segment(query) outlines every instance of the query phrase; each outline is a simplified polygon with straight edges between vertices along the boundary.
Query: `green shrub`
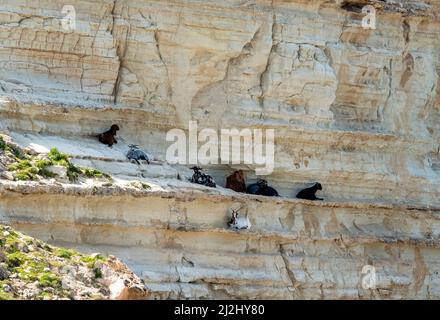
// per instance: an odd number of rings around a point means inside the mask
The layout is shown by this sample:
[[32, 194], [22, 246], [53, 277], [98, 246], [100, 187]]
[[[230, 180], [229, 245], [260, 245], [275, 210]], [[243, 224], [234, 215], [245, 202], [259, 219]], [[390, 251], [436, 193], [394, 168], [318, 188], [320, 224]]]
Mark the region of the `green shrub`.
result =
[[75, 253], [75, 252], [71, 250], [62, 248], [56, 248], [55, 252], [53, 253], [57, 256], [62, 258], [69, 259], [76, 254]]
[[87, 178], [88, 177], [93, 177], [99, 174], [99, 172], [98, 171], [93, 169], [85, 168], [83, 171]]
[[24, 173], [20, 173], [16, 174], [15, 178], [17, 179], [15, 180], [24, 181], [31, 181], [35, 178], [34, 177], [29, 175], [30, 174]]
[[53, 165], [52, 160], [42, 159], [36, 162], [35, 165], [38, 169], [38, 174], [44, 177], [48, 178], [52, 178], [56, 176], [57, 175], [51, 172], [46, 169], [47, 167]]
[[102, 278], [103, 275], [101, 269], [99, 268], [95, 268], [93, 269], [94, 273], [96, 279]]
[[31, 162], [28, 160], [20, 160], [19, 162], [9, 165], [7, 168], [8, 171], [12, 171], [23, 170], [29, 168], [33, 167], [32, 166]]
[[26, 157], [25, 153], [19, 148], [15, 146], [11, 145], [6, 145], [5, 148], [5, 150], [11, 153], [15, 158], [24, 160]]
[[51, 161], [55, 164], [62, 165], [67, 167], [69, 163], [69, 157], [68, 155], [61, 152], [56, 148], [52, 148], [49, 153], [48, 156]]
[[74, 165], [70, 163], [69, 163], [67, 167], [67, 175], [69, 179], [69, 181], [73, 182], [77, 181], [77, 180], [79, 176], [82, 172], [79, 168]]
[[104, 256], [98, 255], [94, 256], [85, 256], [81, 257], [80, 261], [81, 261], [87, 264], [88, 267], [92, 269], [95, 268], [95, 263], [98, 261], [103, 261], [107, 260], [103, 257]]
[[61, 281], [59, 277], [53, 273], [47, 272], [40, 276], [38, 280], [38, 285], [41, 287], [48, 287], [57, 288], [61, 286]]
[[47, 168], [47, 167], [52, 165], [52, 161], [45, 159], [40, 159], [42, 160], [38, 160], [35, 164], [35, 165], [39, 170], [43, 170]]
[[[111, 180], [111, 176], [98, 170], [94, 169], [77, 167], [70, 162], [67, 154], [61, 152], [56, 148], [51, 148], [50, 152], [47, 154], [48, 159], [39, 159], [31, 156], [29, 159], [22, 159], [17, 162], [12, 164], [6, 168], [10, 171], [16, 171], [15, 176], [16, 180], [26, 181], [35, 180], [37, 174], [43, 177], [52, 178], [57, 175], [47, 170], [47, 166], [58, 165], [63, 166], [67, 168], [67, 175], [70, 182], [76, 182], [81, 174], [91, 178], [100, 178], [105, 177]], [[10, 148], [7, 144], [5, 148]], [[16, 152], [21, 152], [18, 148]]]
[[104, 177], [109, 178], [111, 177], [109, 175], [98, 170], [94, 169], [84, 168], [83, 171], [84, 175], [90, 178], [100, 178]]
[[24, 170], [32, 174], [38, 174], [38, 169], [34, 167], [31, 167]]
[[15, 179], [21, 181], [31, 181], [35, 180], [35, 175], [31, 172], [28, 170], [20, 170], [22, 171], [18, 171], [15, 175]]
[[8, 267], [13, 268], [21, 266], [26, 260], [26, 255], [21, 252], [17, 251], [18, 252], [11, 253], [7, 255], [7, 259], [6, 264], [7, 262]]
[[2, 136], [0, 136], [0, 150], [5, 150], [6, 148], [6, 144]]
[[6, 292], [4, 292], [0, 287], [0, 300], [14, 300], [14, 295], [10, 293]]
[[146, 190], [150, 190], [151, 188], [151, 186], [149, 184], [141, 182], [142, 186], [142, 188]]
[[21, 170], [19, 170], [17, 171], [15, 176], [17, 180], [25, 181], [34, 180], [35, 180], [36, 176], [37, 173], [38, 175], [39, 170], [36, 168], [31, 166], [31, 167]]
[[53, 294], [49, 292], [45, 291], [40, 292], [37, 296], [37, 299], [42, 300], [46, 299], [45, 298], [49, 300], [52, 300], [53, 296]]
[[[77, 181], [79, 175], [83, 173], [82, 172], [79, 168], [74, 165], [70, 163], [68, 155], [59, 151], [57, 148], [52, 148], [48, 154], [48, 158], [49, 158], [51, 162], [51, 166], [53, 164], [60, 165], [66, 167], [67, 167], [67, 174], [69, 181], [73, 182]], [[44, 166], [45, 163], [40, 164]], [[48, 173], [43, 171], [43, 173]]]

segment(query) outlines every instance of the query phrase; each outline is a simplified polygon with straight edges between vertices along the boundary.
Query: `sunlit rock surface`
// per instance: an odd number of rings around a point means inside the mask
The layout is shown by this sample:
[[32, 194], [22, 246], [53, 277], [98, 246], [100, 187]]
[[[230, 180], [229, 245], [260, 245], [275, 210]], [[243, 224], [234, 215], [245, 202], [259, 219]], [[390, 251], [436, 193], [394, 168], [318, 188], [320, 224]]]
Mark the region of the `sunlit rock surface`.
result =
[[[1, 181], [0, 219], [46, 240], [70, 244], [92, 252], [100, 248], [120, 257], [142, 277], [159, 298], [440, 298], [439, 258], [440, 156], [440, 3], [434, 0], [404, 1], [288, 1], [132, 0], [70, 1], [76, 12], [76, 31], [61, 28], [63, 1], [3, 0], [0, 9], [0, 129], [20, 145], [43, 153], [55, 146], [73, 156], [75, 162], [111, 173], [117, 181], [113, 187], [14, 182]], [[188, 128], [188, 120], [197, 120], [200, 128], [275, 128], [276, 144], [274, 173], [266, 178], [284, 196], [276, 200], [239, 195], [221, 188], [210, 190], [175, 179], [178, 173], [185, 179], [191, 174], [187, 168], [165, 164], [166, 132], [173, 128]], [[250, 231], [238, 233], [227, 230], [228, 208], [244, 204], [253, 226]], [[152, 154], [156, 162], [148, 167], [129, 163], [124, 156], [128, 143], [136, 143]], [[115, 123], [120, 124], [120, 143], [112, 149], [96, 145], [93, 136]], [[301, 189], [315, 181], [323, 183], [323, 204], [290, 199]], [[254, 165], [205, 167], [221, 186], [233, 168], [246, 170], [249, 182], [255, 181]], [[364, 265], [374, 265], [378, 273], [377, 290], [362, 289], [362, 269]], [[362, 6], [369, 4], [376, 8], [376, 29], [362, 29]], [[133, 196], [124, 186], [130, 179], [150, 182], [152, 189]]]

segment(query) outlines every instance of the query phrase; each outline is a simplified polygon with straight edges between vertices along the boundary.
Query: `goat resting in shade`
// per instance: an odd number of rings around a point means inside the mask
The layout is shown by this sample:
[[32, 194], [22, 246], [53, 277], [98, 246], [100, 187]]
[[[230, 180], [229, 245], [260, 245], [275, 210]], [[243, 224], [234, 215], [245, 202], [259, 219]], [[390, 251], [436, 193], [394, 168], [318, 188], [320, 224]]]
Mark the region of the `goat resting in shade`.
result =
[[115, 124], [113, 124], [109, 130], [105, 132], [100, 134], [97, 136], [100, 142], [109, 146], [110, 147], [112, 147], [113, 144], [117, 144], [116, 136], [119, 129], [119, 126]]
[[279, 195], [277, 191], [273, 188], [269, 186], [268, 185], [266, 180], [261, 179], [256, 183], [252, 184], [247, 187], [247, 193], [250, 194], [260, 195], [274, 197], [278, 197]]
[[322, 185], [318, 182], [316, 182], [312, 187], [306, 188], [302, 190], [298, 193], [296, 197], [300, 199], [305, 199], [314, 201], [315, 200], [324, 200], [321, 198], [316, 197], [316, 193], [318, 190], [322, 190]]
[[244, 174], [242, 170], [239, 170], [234, 172], [234, 173], [227, 177], [226, 182], [226, 188], [233, 190], [237, 192], [245, 193], [246, 191], [246, 187], [245, 178]]

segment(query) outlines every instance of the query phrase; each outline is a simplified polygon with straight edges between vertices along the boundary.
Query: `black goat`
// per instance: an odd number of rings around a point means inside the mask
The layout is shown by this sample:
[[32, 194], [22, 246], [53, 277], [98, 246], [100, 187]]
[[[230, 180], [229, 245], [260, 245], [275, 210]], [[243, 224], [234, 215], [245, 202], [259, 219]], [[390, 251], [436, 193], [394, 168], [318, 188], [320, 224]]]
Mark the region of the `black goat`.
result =
[[273, 188], [267, 185], [267, 181], [262, 179], [261, 179], [256, 183], [252, 184], [248, 186], [246, 192], [249, 194], [262, 195], [264, 196], [277, 197], [279, 196], [278, 192]]
[[197, 184], [204, 185], [206, 186], [215, 188], [216, 186], [216, 184], [214, 180], [211, 176], [201, 172], [202, 168], [196, 166], [194, 167], [190, 168], [195, 171], [190, 181]]
[[296, 197], [300, 199], [315, 200], [324, 200], [324, 199], [316, 197], [316, 195], [315, 195], [318, 190], [322, 190], [322, 185], [318, 182], [316, 182], [312, 187], [306, 188], [302, 190], [298, 193]]

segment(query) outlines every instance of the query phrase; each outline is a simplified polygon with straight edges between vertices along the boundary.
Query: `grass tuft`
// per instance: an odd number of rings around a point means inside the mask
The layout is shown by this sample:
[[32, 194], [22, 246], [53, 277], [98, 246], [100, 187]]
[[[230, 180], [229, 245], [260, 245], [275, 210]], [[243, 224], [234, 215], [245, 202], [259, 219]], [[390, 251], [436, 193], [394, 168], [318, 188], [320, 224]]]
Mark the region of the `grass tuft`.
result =
[[61, 248], [56, 248], [54, 252], [55, 255], [62, 258], [66, 259], [70, 259], [74, 256], [78, 255], [78, 253], [73, 250], [69, 249]]
[[0, 150], [4, 151], [6, 148], [6, 143], [3, 138], [4, 137], [0, 136]]
[[[76, 182], [81, 175], [91, 178], [106, 178], [111, 180], [111, 176], [98, 170], [94, 169], [77, 167], [69, 161], [69, 155], [61, 152], [56, 148], [52, 148], [48, 154], [46, 159], [40, 159], [30, 156], [29, 159], [22, 158], [15, 163], [11, 164], [6, 169], [15, 173], [15, 180], [28, 181], [36, 180], [37, 175], [47, 178], [52, 178], [57, 175], [47, 170], [47, 167], [55, 165], [63, 166], [67, 168], [67, 176], [70, 182]], [[21, 150], [17, 149], [17, 154], [21, 154]], [[7, 144], [4, 148], [10, 148]]]
[[86, 168], [82, 170], [85, 176], [91, 178], [100, 178], [104, 177], [109, 178], [111, 177], [109, 175], [102, 172], [98, 170], [94, 169], [92, 169]]
[[12, 164], [7, 167], [8, 171], [11, 171], [24, 170], [28, 168], [31, 168], [32, 166], [31, 162], [28, 160], [20, 160], [19, 162]]
[[13, 268], [19, 267], [24, 264], [24, 263], [27, 259], [26, 255], [23, 253], [19, 251], [17, 251], [7, 255], [7, 259], [6, 262], [8, 266], [8, 267]]
[[61, 287], [61, 280], [56, 274], [49, 272], [45, 272], [47, 273], [43, 273], [38, 279], [38, 286], [42, 288], [47, 287], [57, 288]]
[[66, 154], [61, 152], [56, 148], [51, 148], [50, 152], [48, 154], [48, 158], [55, 164], [66, 166], [69, 162], [69, 156]]

